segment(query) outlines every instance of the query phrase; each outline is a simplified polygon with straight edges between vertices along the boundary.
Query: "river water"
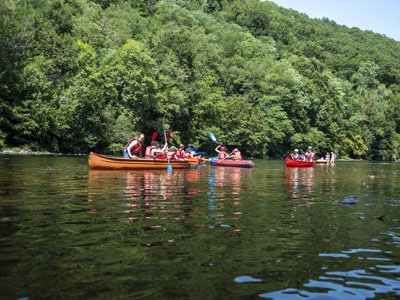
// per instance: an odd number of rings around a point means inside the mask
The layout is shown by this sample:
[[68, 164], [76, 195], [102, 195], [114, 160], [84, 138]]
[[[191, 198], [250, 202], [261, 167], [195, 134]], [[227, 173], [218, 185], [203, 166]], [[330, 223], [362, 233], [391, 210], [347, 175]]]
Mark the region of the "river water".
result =
[[86, 157], [1, 155], [0, 161], [0, 299], [323, 299], [400, 299], [400, 163], [338, 162], [333, 166], [317, 165], [313, 168], [285, 169], [284, 161], [256, 160], [254, 169], [227, 168], [204, 166], [195, 169], [166, 171], [93, 171], [88, 169]]

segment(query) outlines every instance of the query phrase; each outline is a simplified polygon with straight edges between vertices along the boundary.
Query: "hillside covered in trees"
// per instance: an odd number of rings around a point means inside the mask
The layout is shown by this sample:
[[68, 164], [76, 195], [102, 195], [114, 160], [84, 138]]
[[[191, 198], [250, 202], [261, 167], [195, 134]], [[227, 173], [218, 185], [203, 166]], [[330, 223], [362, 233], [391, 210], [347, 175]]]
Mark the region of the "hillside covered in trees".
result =
[[172, 128], [171, 143], [190, 142], [211, 149], [216, 146], [207, 139], [211, 131], [227, 146], [239, 146], [246, 156], [265, 157], [281, 157], [294, 148], [304, 149], [311, 144], [318, 153], [334, 150], [341, 157], [381, 160], [396, 160], [400, 158], [400, 42], [372, 32], [341, 26], [328, 19], [316, 20], [294, 11], [282, 8], [269, 1], [243, 0], [5, 0], [0, 3], [0, 147], [26, 147], [33, 150], [75, 153], [99, 152], [118, 153], [129, 138], [136, 132], [144, 132], [148, 140], [153, 132]]

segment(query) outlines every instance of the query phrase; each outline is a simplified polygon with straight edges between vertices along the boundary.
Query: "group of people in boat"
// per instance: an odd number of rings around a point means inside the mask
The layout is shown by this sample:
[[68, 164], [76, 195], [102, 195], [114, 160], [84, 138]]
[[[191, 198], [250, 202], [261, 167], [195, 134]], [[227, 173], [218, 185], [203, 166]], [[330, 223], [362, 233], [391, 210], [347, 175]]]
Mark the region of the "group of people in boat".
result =
[[[290, 154], [290, 158], [293, 160], [302, 161], [316, 162], [315, 154], [311, 146], [309, 146], [306, 152], [301, 154], [299, 154], [299, 150], [297, 148]], [[329, 153], [329, 152], [324, 156], [326, 157], [319, 159], [329, 163], [334, 164], [336, 157], [335, 153], [333, 152]]]
[[231, 153], [228, 154], [226, 147], [221, 145], [218, 145], [215, 149], [216, 152], [218, 153], [217, 158], [218, 159], [222, 160], [229, 159], [238, 160], [242, 160], [241, 152], [240, 152], [238, 148], [234, 148]]
[[311, 162], [315, 161], [315, 154], [311, 146], [310, 145], [307, 149], [307, 150], [305, 153], [299, 154], [299, 150], [297, 148], [292, 152], [290, 156], [292, 160], [301, 161], [307, 161]]
[[149, 158], [165, 159], [180, 160], [192, 158], [197, 157], [202, 157], [190, 143], [185, 150], [185, 144], [180, 144], [178, 148], [174, 146], [168, 147], [168, 144], [160, 145], [158, 142], [154, 141], [146, 149], [146, 157]]
[[[182, 160], [197, 157], [201, 157], [197, 150], [192, 144], [188, 144], [186, 150], [184, 144], [180, 144], [178, 148], [174, 146], [168, 147], [168, 143], [161, 145], [156, 141], [152, 141], [150, 146], [147, 146], [145, 152], [145, 158], [163, 159]], [[124, 148], [123, 153], [123, 157], [128, 158], [142, 158], [143, 144], [145, 137], [143, 133], [139, 133], [137, 136], [128, 141]], [[234, 148], [229, 155], [225, 146], [218, 145], [215, 150], [218, 154], [218, 159], [226, 159], [241, 160], [242, 158], [241, 154], [238, 148]]]

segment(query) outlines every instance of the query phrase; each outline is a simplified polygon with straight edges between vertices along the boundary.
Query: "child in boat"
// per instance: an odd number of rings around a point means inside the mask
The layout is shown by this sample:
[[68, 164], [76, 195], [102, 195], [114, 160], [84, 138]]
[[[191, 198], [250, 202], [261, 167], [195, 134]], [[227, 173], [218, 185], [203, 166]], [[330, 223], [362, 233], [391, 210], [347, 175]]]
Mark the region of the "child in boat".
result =
[[175, 146], [171, 146], [173, 147], [170, 147], [167, 153], [167, 157], [171, 160], [173, 159], [174, 160], [178, 159], [176, 155], [177, 151], [177, 148]]
[[185, 151], [186, 155], [186, 158], [193, 158], [199, 156], [199, 154], [197, 152], [198, 147], [197, 149], [197, 147], [193, 147], [193, 145], [192, 144], [188, 144], [188, 146]]
[[188, 146], [185, 151], [187, 153], [192, 152], [193, 151], [193, 147], [192, 144], [188, 144]]
[[159, 144], [157, 142], [153, 142], [152, 144], [153, 148], [151, 152], [152, 158], [155, 159], [166, 159], [167, 157], [167, 153], [166, 153], [168, 145], [167, 143], [161, 148]]
[[218, 145], [215, 149], [215, 150], [218, 154], [217, 159], [222, 160], [226, 159], [228, 156], [228, 155], [226, 151], [226, 147], [224, 146]]
[[231, 153], [230, 153], [228, 157], [233, 159], [234, 160], [242, 160], [241, 152], [240, 152], [238, 148], [234, 148]]
[[176, 159], [180, 159], [181, 160], [185, 158], [185, 152], [184, 148], [185, 148], [184, 144], [180, 144], [178, 150], [177, 148], [176, 153], [175, 155]]

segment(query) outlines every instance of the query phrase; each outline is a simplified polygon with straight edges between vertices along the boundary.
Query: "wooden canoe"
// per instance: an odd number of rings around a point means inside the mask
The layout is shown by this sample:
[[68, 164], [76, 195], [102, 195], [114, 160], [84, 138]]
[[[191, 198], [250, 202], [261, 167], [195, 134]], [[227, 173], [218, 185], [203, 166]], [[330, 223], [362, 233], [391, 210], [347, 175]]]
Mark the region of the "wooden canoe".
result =
[[310, 162], [311, 161], [303, 161], [293, 160], [287, 157], [286, 158], [286, 167], [313, 167], [314, 165], [314, 161]]
[[221, 159], [211, 158], [210, 160], [210, 164], [213, 166], [233, 167], [247, 168], [251, 168], [254, 166], [254, 162], [251, 160], [235, 160], [227, 159], [223, 160]]
[[[103, 155], [92, 152], [89, 155], [89, 167], [92, 169], [98, 169], [121, 170], [139, 170], [150, 169], [157, 170], [163, 169], [167, 170], [168, 166], [168, 161], [163, 159], [164, 160], [156, 160], [143, 158], [133, 159], [119, 157], [115, 157]], [[183, 169], [190, 168], [190, 166], [194, 164], [198, 164], [197, 158], [196, 161], [192, 160], [190, 162], [186, 160], [170, 160], [169, 164], [171, 165], [172, 169]]]
[[323, 158], [321, 158], [317, 160], [316, 159], [315, 163], [320, 164], [328, 164], [329, 162], [330, 161]]

